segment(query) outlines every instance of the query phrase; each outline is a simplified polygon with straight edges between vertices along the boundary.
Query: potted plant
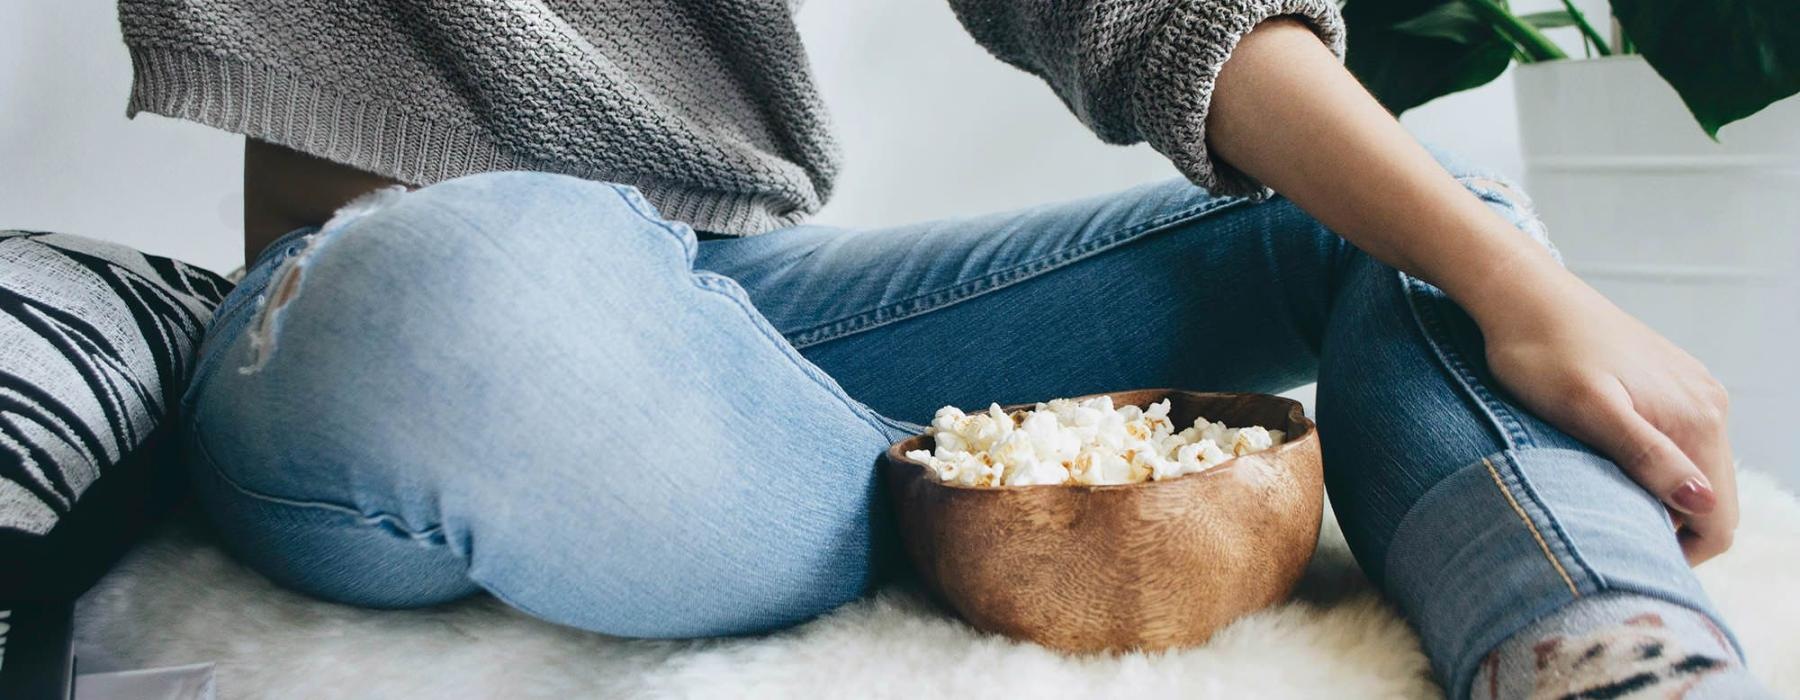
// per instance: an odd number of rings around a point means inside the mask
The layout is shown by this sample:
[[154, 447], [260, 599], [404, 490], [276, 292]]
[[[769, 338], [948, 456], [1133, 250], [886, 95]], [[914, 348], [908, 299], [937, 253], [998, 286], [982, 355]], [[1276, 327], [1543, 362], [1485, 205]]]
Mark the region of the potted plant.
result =
[[1709, 365], [1734, 394], [1734, 442], [1741, 458], [1772, 469], [1787, 468], [1789, 483], [1800, 485], [1800, 468], [1782, 442], [1799, 414], [1792, 387], [1800, 386], [1800, 256], [1800, 98], [1792, 97], [1800, 88], [1800, 0], [1612, 0], [1610, 21], [1585, 14], [1570, 0], [1550, 12], [1516, 13], [1502, 0], [1347, 0], [1343, 10], [1350, 36], [1347, 64], [1382, 102], [1397, 113], [1440, 96], [1488, 83], [1516, 61], [1515, 84], [1527, 185], [1569, 266], [1633, 313], [1676, 340]]

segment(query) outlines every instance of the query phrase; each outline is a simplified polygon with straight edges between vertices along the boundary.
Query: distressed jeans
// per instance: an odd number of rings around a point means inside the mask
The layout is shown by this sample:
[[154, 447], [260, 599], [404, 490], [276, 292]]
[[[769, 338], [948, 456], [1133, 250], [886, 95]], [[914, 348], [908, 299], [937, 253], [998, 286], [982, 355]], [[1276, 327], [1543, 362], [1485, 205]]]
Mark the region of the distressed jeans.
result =
[[[1436, 288], [1369, 258], [1287, 202], [1220, 198], [1179, 181], [1010, 213], [873, 230], [800, 226], [744, 239], [701, 239], [684, 224], [663, 220], [634, 189], [542, 173], [490, 173], [423, 187], [369, 213], [291, 235], [264, 253], [219, 312], [185, 403], [189, 465], [203, 505], [236, 555], [280, 584], [333, 601], [376, 607], [422, 607], [485, 591], [541, 619], [617, 636], [686, 637], [751, 633], [796, 624], [854, 599], [892, 572], [894, 525], [877, 486], [876, 456], [943, 405], [978, 406], [1141, 387], [1274, 392], [1315, 380], [1329, 496], [1360, 565], [1417, 627], [1440, 682], [1461, 696], [1483, 654], [1531, 621], [1582, 595], [1629, 590], [1715, 614], [1683, 560], [1666, 510], [1605, 458], [1519, 407], [1489, 376], [1478, 328]], [[1476, 194], [1534, 238], [1540, 229], [1516, 191], [1461, 166], [1449, 166]]]

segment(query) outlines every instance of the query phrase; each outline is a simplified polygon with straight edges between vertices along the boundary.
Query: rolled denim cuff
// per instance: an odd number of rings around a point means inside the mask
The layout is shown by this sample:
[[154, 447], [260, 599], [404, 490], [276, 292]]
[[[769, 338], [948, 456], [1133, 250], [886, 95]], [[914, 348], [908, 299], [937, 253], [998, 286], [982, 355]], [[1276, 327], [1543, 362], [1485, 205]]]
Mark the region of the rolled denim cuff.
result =
[[1418, 629], [1425, 648], [1432, 649], [1433, 670], [1451, 698], [1464, 698], [1482, 657], [1507, 638], [1574, 599], [1606, 591], [1628, 592], [1659, 598], [1702, 612], [1726, 629], [1685, 560], [1664, 506], [1608, 461], [1590, 453], [1563, 449], [1522, 449], [1495, 453], [1451, 475], [1422, 496], [1401, 522], [1387, 554], [1385, 587]]

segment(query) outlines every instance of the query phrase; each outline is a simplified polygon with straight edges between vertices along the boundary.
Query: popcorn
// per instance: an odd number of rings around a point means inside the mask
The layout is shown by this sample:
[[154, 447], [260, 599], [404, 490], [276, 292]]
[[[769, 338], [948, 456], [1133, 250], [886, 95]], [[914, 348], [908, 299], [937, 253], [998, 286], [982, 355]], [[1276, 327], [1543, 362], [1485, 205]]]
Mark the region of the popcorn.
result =
[[1285, 441], [1285, 434], [1258, 426], [1233, 428], [1198, 417], [1190, 427], [1177, 431], [1169, 414], [1170, 402], [1166, 400], [1144, 407], [1115, 407], [1109, 395], [1084, 400], [1058, 399], [1036, 405], [1032, 410], [1008, 413], [995, 403], [982, 412], [969, 414], [949, 405], [937, 411], [926, 433], [934, 437], [935, 450], [910, 450], [905, 456], [927, 465], [932, 474], [942, 482], [975, 487], [1050, 485], [1109, 485], [1168, 479], [1205, 471], [1233, 458], [1266, 450]]
[[1272, 445], [1273, 439], [1271, 432], [1259, 426], [1253, 426], [1228, 432], [1233, 433], [1231, 451], [1234, 456], [1248, 454], [1266, 449]]
[[1010, 433], [990, 448], [988, 453], [995, 462], [1004, 465], [1018, 464], [1027, 461], [1037, 462], [1039, 454], [1033, 440], [1031, 434], [1023, 431], [1016, 431]]
[[1027, 459], [1018, 464], [1009, 466], [1004, 473], [1004, 484], [1008, 486], [1053, 485], [1062, 484], [1070, 478], [1069, 470], [1060, 464], [1052, 462], [1041, 462], [1034, 459]]

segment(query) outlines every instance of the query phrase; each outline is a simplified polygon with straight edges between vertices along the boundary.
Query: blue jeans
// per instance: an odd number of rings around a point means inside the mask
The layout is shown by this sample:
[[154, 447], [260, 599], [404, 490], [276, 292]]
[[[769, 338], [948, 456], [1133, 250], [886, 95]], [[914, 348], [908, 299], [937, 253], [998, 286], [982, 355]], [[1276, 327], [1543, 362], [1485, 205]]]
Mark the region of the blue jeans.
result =
[[[808, 225], [744, 239], [699, 240], [687, 226], [663, 220], [633, 189], [548, 174], [494, 172], [426, 187], [362, 217], [289, 236], [264, 254], [218, 315], [186, 402], [191, 469], [203, 503], [236, 555], [281, 584], [331, 600], [376, 607], [421, 607], [484, 591], [545, 620], [618, 636], [685, 637], [749, 633], [796, 624], [856, 598], [892, 571], [894, 530], [876, 481], [876, 456], [943, 404], [974, 406], [1154, 386], [1273, 392], [1315, 380], [1330, 498], [1360, 564], [1417, 626], [1440, 679], [1460, 696], [1483, 654], [1514, 631], [1578, 596], [1629, 590], [1712, 611], [1683, 559], [1664, 508], [1606, 459], [1520, 408], [1488, 376], [1478, 328], [1438, 290], [1367, 257], [1287, 202], [1216, 198], [1181, 181], [1005, 214], [858, 232]], [[1539, 228], [1515, 192], [1476, 173], [1452, 167], [1479, 196], [1530, 234]]]

